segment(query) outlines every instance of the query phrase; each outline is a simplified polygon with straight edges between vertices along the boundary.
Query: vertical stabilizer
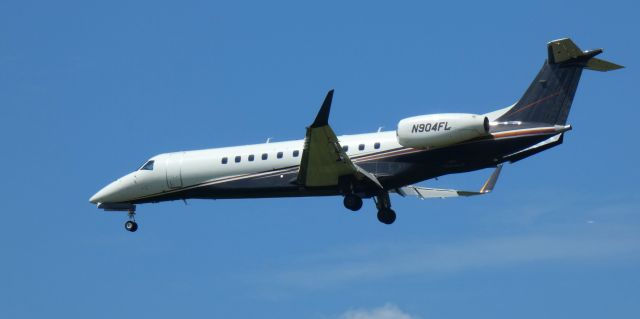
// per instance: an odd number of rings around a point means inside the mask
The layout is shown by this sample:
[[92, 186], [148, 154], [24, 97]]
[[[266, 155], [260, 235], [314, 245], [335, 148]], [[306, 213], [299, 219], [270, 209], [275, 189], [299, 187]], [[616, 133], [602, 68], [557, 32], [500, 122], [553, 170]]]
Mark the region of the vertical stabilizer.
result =
[[566, 125], [568, 116], [583, 68], [599, 71], [608, 71], [622, 68], [622, 66], [606, 61], [594, 58], [597, 54], [603, 53], [602, 49], [582, 51], [570, 39], [566, 38], [549, 42], [547, 46], [548, 50], [548, 57], [538, 74], [520, 100], [508, 111], [497, 119], [497, 121], [516, 121], [545, 124]]

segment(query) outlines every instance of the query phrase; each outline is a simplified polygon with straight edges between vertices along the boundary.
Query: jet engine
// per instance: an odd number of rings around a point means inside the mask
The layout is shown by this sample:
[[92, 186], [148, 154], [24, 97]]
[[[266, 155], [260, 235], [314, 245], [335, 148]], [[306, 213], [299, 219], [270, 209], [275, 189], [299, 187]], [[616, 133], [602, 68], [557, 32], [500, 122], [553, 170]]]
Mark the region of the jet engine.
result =
[[406, 147], [423, 148], [430, 148], [446, 146], [465, 141], [475, 138], [488, 135], [489, 129], [489, 121], [487, 117], [481, 115], [457, 113], [445, 113], [441, 114], [436, 114], [417, 116], [403, 119], [398, 123], [397, 134], [398, 140], [401, 145]]

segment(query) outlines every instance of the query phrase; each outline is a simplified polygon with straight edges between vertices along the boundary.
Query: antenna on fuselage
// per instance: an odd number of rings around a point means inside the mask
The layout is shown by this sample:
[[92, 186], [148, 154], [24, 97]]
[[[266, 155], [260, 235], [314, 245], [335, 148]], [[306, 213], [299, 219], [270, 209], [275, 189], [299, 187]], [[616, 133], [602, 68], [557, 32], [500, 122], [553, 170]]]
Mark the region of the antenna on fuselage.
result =
[[380, 126], [377, 131], [379, 133], [382, 131], [383, 127], [384, 126]]
[[270, 142], [272, 138], [270, 137], [268, 138], [267, 138], [266, 142], [267, 144], [270, 143]]

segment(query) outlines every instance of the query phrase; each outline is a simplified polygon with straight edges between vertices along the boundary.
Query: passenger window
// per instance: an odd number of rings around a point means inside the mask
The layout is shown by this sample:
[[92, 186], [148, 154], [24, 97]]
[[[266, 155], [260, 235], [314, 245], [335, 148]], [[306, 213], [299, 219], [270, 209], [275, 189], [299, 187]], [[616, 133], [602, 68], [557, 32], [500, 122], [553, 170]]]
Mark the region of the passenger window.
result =
[[222, 164], [226, 164], [228, 163], [228, 159], [227, 157], [223, 157], [221, 161]]
[[268, 154], [267, 153], [263, 153], [261, 157], [263, 161], [264, 160], [267, 160], [268, 158]]
[[364, 144], [360, 144], [358, 148], [361, 152], [362, 151], [365, 149], [365, 145]]
[[150, 160], [141, 167], [140, 170], [149, 170], [149, 171], [153, 170], [154, 166], [154, 161], [152, 160]]
[[349, 147], [347, 146], [349, 145], [346, 145], [342, 146], [342, 148], [344, 152], [348, 152]]
[[299, 150], [294, 150], [293, 153], [293, 157], [298, 157], [299, 155]]
[[278, 152], [277, 154], [277, 158], [280, 159], [283, 157], [283, 152]]
[[241, 156], [236, 156], [235, 158], [235, 162], [238, 163], [241, 161]]
[[254, 161], [254, 155], [252, 154], [248, 156], [248, 161]]
[[374, 144], [374, 148], [377, 149], [381, 148], [380, 147], [380, 143], [378, 142], [377, 142]]

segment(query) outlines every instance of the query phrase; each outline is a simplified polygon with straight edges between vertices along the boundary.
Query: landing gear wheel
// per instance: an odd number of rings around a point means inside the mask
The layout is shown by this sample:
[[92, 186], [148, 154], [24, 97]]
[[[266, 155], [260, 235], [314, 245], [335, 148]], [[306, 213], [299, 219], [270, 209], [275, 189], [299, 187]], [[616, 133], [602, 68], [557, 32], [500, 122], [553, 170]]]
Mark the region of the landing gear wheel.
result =
[[382, 223], [389, 225], [393, 223], [396, 219], [396, 212], [391, 209], [382, 209], [378, 211], [377, 216], [378, 220]]
[[350, 210], [353, 211], [357, 211], [361, 209], [363, 205], [363, 199], [358, 196], [353, 194], [349, 194], [344, 197], [344, 198], [343, 202], [345, 207]]
[[125, 224], [125, 229], [130, 232], [135, 232], [138, 228], [138, 224], [134, 221], [127, 221]]
[[374, 199], [375, 202], [378, 209], [377, 217], [380, 222], [389, 225], [393, 223], [396, 219], [396, 215], [395, 211], [391, 209], [391, 203], [388, 192], [385, 191], [378, 194]]

